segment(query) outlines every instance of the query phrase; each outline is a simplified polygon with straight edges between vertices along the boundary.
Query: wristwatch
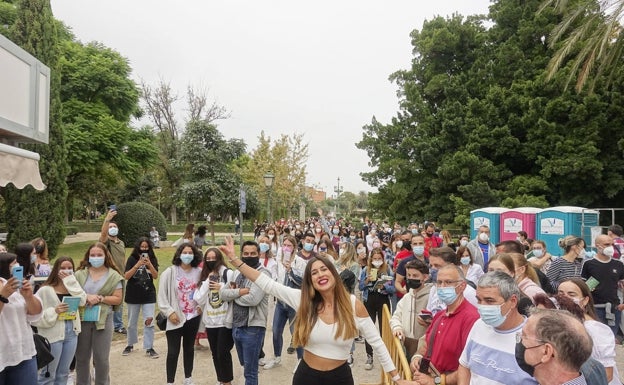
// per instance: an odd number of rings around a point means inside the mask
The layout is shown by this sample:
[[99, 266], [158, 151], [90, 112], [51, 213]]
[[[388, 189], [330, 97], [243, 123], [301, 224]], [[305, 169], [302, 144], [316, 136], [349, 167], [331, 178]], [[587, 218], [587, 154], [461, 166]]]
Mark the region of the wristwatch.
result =
[[5, 303], [5, 304], [8, 303], [9, 303], [9, 302], [8, 298], [4, 297], [5, 296], [0, 295], [0, 302]]
[[440, 376], [436, 376], [435, 378], [434, 376], [434, 384], [439, 385], [440, 385], [442, 381]]

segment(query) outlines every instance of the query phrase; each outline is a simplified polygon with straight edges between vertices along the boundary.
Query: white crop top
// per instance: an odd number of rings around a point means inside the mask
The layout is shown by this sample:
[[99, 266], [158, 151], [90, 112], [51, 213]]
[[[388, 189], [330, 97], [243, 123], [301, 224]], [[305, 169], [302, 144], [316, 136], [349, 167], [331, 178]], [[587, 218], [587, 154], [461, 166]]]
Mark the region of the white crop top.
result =
[[[326, 324], [319, 317], [313, 328], [309, 337], [308, 342], [304, 349], [318, 356], [330, 359], [343, 360], [348, 359], [354, 338], [345, 340], [340, 337], [338, 339], [334, 339], [337, 323], [331, 324]], [[372, 347], [377, 357], [385, 372], [390, 372], [396, 369], [388, 351], [380, 336], [378, 331], [370, 317], [359, 317], [355, 316], [356, 325], [363, 336]], [[301, 290], [288, 287], [271, 280], [267, 275], [262, 274], [255, 282], [264, 291], [276, 297], [297, 311], [300, 305], [301, 299]], [[351, 295], [351, 302], [355, 313], [356, 296]]]

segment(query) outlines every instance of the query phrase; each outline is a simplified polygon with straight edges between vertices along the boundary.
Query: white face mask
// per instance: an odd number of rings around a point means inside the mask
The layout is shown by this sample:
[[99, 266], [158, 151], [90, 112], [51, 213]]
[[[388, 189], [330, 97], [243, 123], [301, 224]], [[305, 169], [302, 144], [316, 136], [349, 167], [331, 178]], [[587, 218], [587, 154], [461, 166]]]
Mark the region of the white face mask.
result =
[[478, 237], [479, 237], [479, 239], [482, 243], [486, 243], [489, 242], [489, 237], [487, 233], [480, 233]]
[[68, 275], [73, 275], [74, 271], [71, 269], [62, 269], [59, 271]]
[[468, 243], [468, 241], [464, 239], [463, 238], [460, 242], [460, 246], [466, 247]]
[[378, 268], [383, 265], [383, 261], [375, 260], [374, 262], [373, 260], [371, 264], [376, 268]]
[[612, 258], [614, 254], [614, 247], [612, 246], [607, 246], [609, 247], [605, 247], [602, 251], [602, 254], [610, 258]]

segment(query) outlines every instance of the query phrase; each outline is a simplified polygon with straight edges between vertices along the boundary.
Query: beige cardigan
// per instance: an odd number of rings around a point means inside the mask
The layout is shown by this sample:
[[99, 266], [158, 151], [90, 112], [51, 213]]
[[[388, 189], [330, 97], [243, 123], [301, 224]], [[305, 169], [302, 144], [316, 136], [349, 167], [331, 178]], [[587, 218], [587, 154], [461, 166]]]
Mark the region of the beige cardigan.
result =
[[[31, 323], [38, 328], [38, 333], [47, 338], [51, 343], [63, 340], [65, 337], [65, 321], [58, 319], [58, 315], [54, 308], [61, 303], [53, 287], [49, 286], [42, 286], [35, 295], [41, 300], [43, 309], [42, 317], [38, 321]], [[63, 282], [70, 295], [80, 297], [80, 306], [85, 306], [87, 296], [86, 294], [74, 276], [71, 275], [64, 278]], [[81, 330], [81, 322], [78, 315], [73, 322], [73, 329], [76, 334], [79, 334]]]

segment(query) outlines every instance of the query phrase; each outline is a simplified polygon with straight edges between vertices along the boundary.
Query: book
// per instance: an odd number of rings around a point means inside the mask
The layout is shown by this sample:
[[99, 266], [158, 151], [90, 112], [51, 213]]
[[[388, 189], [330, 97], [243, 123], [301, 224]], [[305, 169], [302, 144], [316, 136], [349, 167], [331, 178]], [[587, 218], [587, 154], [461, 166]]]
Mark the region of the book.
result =
[[95, 305], [93, 306], [84, 306], [79, 308], [80, 310], [80, 316], [82, 321], [91, 322], [96, 322], [99, 320], [100, 316], [100, 312], [101, 308], [100, 305]]
[[80, 302], [80, 297], [70, 296], [64, 296], [62, 302], [67, 303], [69, 307], [67, 311], [59, 314], [58, 319], [61, 320], [75, 320], [77, 316]]

